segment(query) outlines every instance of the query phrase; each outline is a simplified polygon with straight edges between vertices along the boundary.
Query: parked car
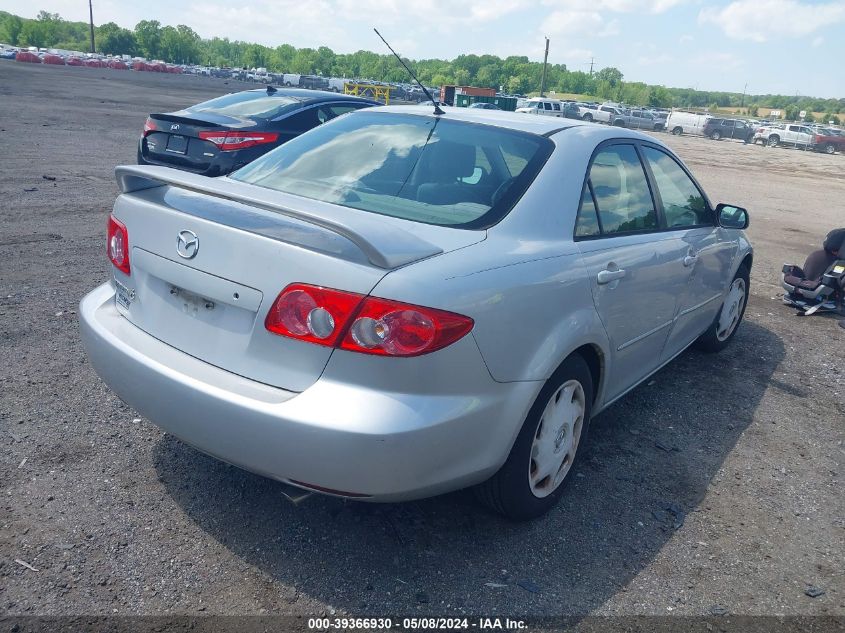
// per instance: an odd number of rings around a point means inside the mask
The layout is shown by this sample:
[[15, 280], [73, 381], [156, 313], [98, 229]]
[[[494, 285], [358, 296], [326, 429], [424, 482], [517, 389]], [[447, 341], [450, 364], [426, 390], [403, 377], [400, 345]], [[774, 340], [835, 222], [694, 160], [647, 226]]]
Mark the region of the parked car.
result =
[[15, 60], [19, 62], [34, 63], [42, 63], [41, 58], [37, 54], [30, 51], [22, 50], [17, 52], [15, 56]]
[[176, 170], [142, 166], [120, 167], [115, 171], [121, 191], [107, 225], [111, 279], [81, 300], [81, 337], [93, 368], [125, 402], [176, 437], [217, 458], [307, 490], [358, 500], [391, 501], [424, 497], [478, 484], [479, 496], [494, 509], [518, 520], [539, 516], [558, 501], [584, 443], [591, 419], [695, 342], [710, 351], [727, 347], [738, 329], [748, 297], [751, 247], [743, 233], [749, 219], [745, 209], [711, 202], [670, 147], [635, 131], [503, 113], [482, 125], [471, 111], [455, 107], [439, 118], [428, 107], [392, 106], [358, 111], [315, 128], [225, 178], [212, 179]]
[[655, 119], [654, 115], [648, 111], [635, 109], [623, 110], [620, 115], [613, 115], [610, 121], [612, 125], [619, 127], [624, 127], [636, 129], [645, 129], [653, 131], [662, 129], [663, 123]]
[[6, 49], [0, 50], [0, 59], [16, 60], [17, 49], [8, 48]]
[[753, 141], [756, 129], [747, 122], [740, 119], [736, 119], [713, 117], [706, 122], [702, 130], [702, 134], [714, 140], [719, 140], [724, 138], [731, 139], [740, 139], [747, 143]]
[[535, 97], [522, 102], [515, 111], [519, 113], [525, 113], [539, 115], [559, 117], [562, 116], [562, 102], [558, 100], [545, 98]]
[[828, 128], [817, 129], [813, 141], [813, 146], [817, 151], [824, 152], [828, 154], [834, 154], [836, 151], [845, 152], [845, 135], [840, 131]]
[[816, 136], [811, 129], [804, 125], [796, 124], [787, 124], [776, 127], [763, 127], [758, 129], [754, 134], [753, 141], [755, 144], [759, 141], [764, 145], [770, 147], [775, 147], [780, 145], [806, 149], [812, 145]]
[[64, 57], [56, 54], [47, 53], [42, 56], [42, 63], [52, 65], [65, 65], [65, 61]]
[[580, 108], [578, 104], [573, 102], [565, 102], [562, 104], [562, 108], [561, 115], [565, 118], [576, 119], [581, 120], [581, 113]]
[[138, 163], [174, 167], [210, 176], [223, 175], [237, 169], [304, 132], [344, 113], [380, 104], [371, 100], [327, 92], [269, 88], [232, 93], [171, 113], [151, 114], [145, 123], [137, 154]]
[[282, 75], [283, 79], [283, 84], [288, 87], [299, 87], [300, 83], [301, 75], [297, 74], [286, 73]]
[[668, 116], [664, 127], [674, 135], [691, 134], [703, 134], [704, 126], [713, 116], [703, 113], [699, 113], [680, 111], [671, 111]]
[[474, 109], [498, 110], [502, 110], [500, 107], [493, 103], [480, 102], [476, 102], [469, 105], [468, 107]]
[[329, 83], [326, 78], [314, 75], [301, 75], [299, 85], [302, 88], [313, 90], [329, 90]]
[[615, 117], [623, 115], [623, 109], [615, 104], [606, 103], [596, 107], [590, 106], [581, 106], [581, 116], [584, 121], [593, 122], [598, 122], [610, 124]]

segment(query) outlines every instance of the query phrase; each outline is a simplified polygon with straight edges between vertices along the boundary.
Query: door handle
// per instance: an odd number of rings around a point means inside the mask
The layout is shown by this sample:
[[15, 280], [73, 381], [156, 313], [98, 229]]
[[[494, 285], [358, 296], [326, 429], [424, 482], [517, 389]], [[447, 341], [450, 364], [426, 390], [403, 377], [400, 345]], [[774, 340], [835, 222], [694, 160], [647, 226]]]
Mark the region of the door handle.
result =
[[686, 267], [690, 267], [690, 266], [694, 265], [697, 260], [697, 256], [689, 255], [684, 257], [683, 261], [683, 265]]
[[597, 284], [607, 284], [619, 279], [624, 278], [627, 272], [623, 269], [619, 269], [617, 270], [604, 270], [600, 271], [597, 275]]

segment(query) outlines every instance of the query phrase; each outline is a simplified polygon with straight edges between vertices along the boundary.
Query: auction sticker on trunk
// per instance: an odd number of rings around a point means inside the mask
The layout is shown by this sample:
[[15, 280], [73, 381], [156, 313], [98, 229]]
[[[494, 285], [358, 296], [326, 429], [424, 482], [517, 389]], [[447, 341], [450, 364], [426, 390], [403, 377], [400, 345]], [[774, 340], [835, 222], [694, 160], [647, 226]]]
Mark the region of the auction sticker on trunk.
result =
[[135, 291], [125, 286], [116, 279], [113, 279], [115, 288], [115, 297], [117, 303], [127, 309], [129, 309], [131, 303], [135, 298]]

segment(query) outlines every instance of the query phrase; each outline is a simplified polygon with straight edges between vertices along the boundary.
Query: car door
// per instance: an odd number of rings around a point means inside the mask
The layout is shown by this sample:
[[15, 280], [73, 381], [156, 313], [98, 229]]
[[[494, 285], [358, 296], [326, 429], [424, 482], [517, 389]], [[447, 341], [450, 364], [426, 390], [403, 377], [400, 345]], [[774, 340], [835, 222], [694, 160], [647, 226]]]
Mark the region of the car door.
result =
[[686, 246], [679, 263], [686, 271], [687, 281], [678, 296], [677, 312], [662, 355], [662, 361], [669, 360], [691, 343], [711, 325], [720, 309], [723, 296], [730, 282], [731, 266], [739, 244], [717, 225], [715, 213], [706, 197], [692, 177], [670, 153], [656, 146], [643, 145], [642, 151], [649, 174], [654, 184], [655, 196], [670, 235], [676, 236]]
[[679, 234], [666, 233], [636, 146], [633, 142], [614, 141], [599, 147], [589, 165], [574, 235], [590, 280], [595, 307], [611, 343], [607, 388], [610, 399], [623, 393], [657, 368], [676, 310], [676, 298], [684, 290], [689, 273], [682, 262], [688, 248]]

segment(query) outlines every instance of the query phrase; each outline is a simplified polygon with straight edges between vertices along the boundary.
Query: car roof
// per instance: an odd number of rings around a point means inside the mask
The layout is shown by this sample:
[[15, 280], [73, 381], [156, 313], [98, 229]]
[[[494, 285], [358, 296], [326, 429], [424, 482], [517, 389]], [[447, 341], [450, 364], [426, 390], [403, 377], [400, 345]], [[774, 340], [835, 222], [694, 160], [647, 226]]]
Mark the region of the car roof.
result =
[[[479, 108], [448, 108], [442, 116], [445, 119], [493, 126], [545, 136], [551, 136], [559, 132], [576, 129], [580, 132], [594, 137], [598, 140], [613, 138], [635, 138], [652, 142], [662, 145], [659, 141], [652, 137], [637, 131], [578, 120], [559, 117], [545, 117], [498, 110], [487, 110]], [[379, 112], [417, 115], [435, 118], [432, 106], [413, 106], [401, 105], [399, 106], [384, 106], [366, 109], [368, 113]]]

